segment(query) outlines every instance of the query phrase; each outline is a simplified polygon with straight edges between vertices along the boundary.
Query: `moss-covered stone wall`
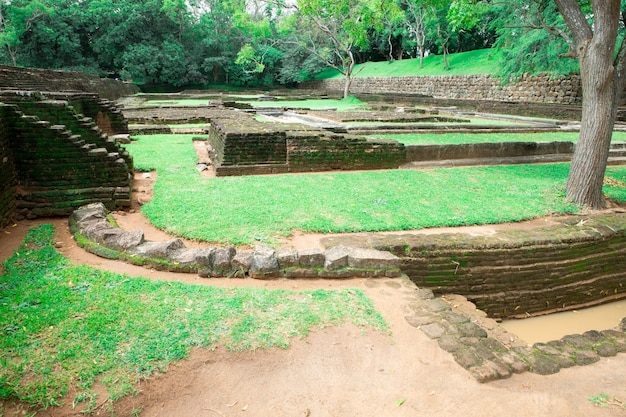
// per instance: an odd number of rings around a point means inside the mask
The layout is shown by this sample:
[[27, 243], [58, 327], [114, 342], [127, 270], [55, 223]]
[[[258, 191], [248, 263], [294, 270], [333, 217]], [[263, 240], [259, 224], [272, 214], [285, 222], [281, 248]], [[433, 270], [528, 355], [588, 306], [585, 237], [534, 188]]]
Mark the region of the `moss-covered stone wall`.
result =
[[75, 208], [88, 203], [101, 201], [108, 207], [112, 209], [130, 205], [130, 181], [128, 165], [118, 153], [112, 153], [84, 140], [80, 135], [75, 135], [63, 126], [40, 120], [35, 116], [27, 116], [16, 111], [5, 116], [4, 120], [10, 120], [15, 127], [15, 134], [9, 138], [14, 157], [17, 182], [16, 209], [19, 217], [44, 217], [70, 214]]
[[[101, 132], [91, 123], [88, 128], [82, 125], [84, 116], [74, 114], [71, 107], [65, 102], [50, 102], [33, 100], [20, 102], [20, 107], [16, 104], [0, 104], [0, 111], [0, 217], [0, 226], [4, 226], [14, 219], [68, 215], [77, 207], [94, 202], [102, 202], [110, 209], [130, 206], [131, 190], [131, 159], [120, 146]], [[74, 126], [76, 133], [67, 126], [59, 123], [63, 121]], [[48, 116], [52, 121], [40, 120]], [[32, 114], [25, 114], [20, 109]]]
[[138, 93], [139, 90], [137, 86], [110, 79], [102, 79], [94, 75], [90, 75], [78, 72], [50, 70], [30, 68], [22, 68], [7, 66], [0, 66], [0, 89], [7, 89], [27, 91], [47, 92], [72, 91], [88, 92], [95, 93], [107, 99], [114, 100], [124, 96]]
[[[123, 133], [116, 130], [112, 130], [109, 123], [109, 132], [105, 132], [95, 123], [93, 118], [87, 117], [81, 112], [77, 113], [76, 108], [69, 103], [85, 104], [94, 103], [93, 106], [97, 106], [97, 101], [92, 99], [79, 98], [75, 98], [70, 101], [60, 100], [49, 100], [43, 101], [27, 100], [29, 101], [21, 100], [14, 102], [24, 114], [36, 116], [40, 119], [48, 121], [54, 125], [63, 125], [75, 135], [80, 135], [82, 139], [99, 147], [104, 148], [110, 153], [118, 153], [126, 162], [131, 172], [132, 170], [132, 158], [127, 151], [121, 148], [114, 139], [107, 135], [112, 134]], [[105, 113], [107, 120], [110, 120], [107, 112], [100, 111], [99, 114]], [[87, 107], [82, 104], [79, 108], [83, 110]], [[125, 126], [127, 131], [127, 124], [124, 119]]]
[[10, 134], [10, 128], [4, 120], [4, 115], [6, 110], [6, 106], [0, 104], [0, 228], [6, 226], [14, 218], [16, 211], [16, 200], [15, 196], [16, 190], [16, 184], [14, 160], [13, 154], [9, 140]]
[[359, 137], [353, 137], [340, 135], [320, 134], [315, 135], [308, 132], [288, 132], [287, 141], [287, 162], [290, 172], [324, 171], [331, 170], [360, 170], [383, 169], [395, 169], [406, 162], [406, 153], [404, 145], [394, 141], [366, 139]]
[[212, 148], [214, 165], [218, 176], [264, 174], [288, 172], [308, 172], [334, 170], [394, 169], [407, 162], [405, 146], [392, 140], [374, 140], [333, 133], [303, 125], [295, 124], [261, 123], [255, 120], [252, 116], [237, 112], [235, 116], [212, 117], [208, 141]]
[[586, 217], [569, 217], [557, 225], [533, 229], [500, 231], [486, 236], [474, 236], [462, 233], [379, 235], [372, 235], [359, 242], [352, 241], [362, 237], [336, 237], [322, 239], [323, 246], [347, 245], [371, 247], [380, 250], [388, 250], [402, 258], [401, 268], [418, 286], [431, 288], [438, 294], [462, 294], [493, 318], [510, 318], [578, 308], [620, 298], [626, 298], [626, 214], [621, 213], [590, 218]]

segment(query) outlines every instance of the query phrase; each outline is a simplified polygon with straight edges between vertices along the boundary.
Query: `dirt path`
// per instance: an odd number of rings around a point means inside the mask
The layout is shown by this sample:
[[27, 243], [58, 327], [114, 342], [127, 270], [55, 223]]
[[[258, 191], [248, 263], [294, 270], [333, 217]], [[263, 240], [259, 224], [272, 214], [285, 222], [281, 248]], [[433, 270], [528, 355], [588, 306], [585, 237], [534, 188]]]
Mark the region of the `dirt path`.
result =
[[[566, 369], [553, 376], [540, 376], [528, 373], [486, 384], [479, 384], [432, 340], [406, 322], [404, 318], [410, 311], [410, 296], [415, 289], [412, 283], [402, 280], [282, 280], [266, 281], [250, 280], [203, 279], [191, 274], [176, 274], [156, 271], [99, 258], [77, 247], [70, 236], [66, 220], [45, 220], [55, 225], [58, 250], [74, 261], [138, 276], [208, 285], [301, 289], [353, 287], [361, 288], [373, 301], [390, 326], [390, 334], [362, 330], [349, 326], [323, 328], [300, 340], [294, 340], [291, 348], [233, 354], [220, 347], [214, 351], [196, 349], [188, 359], [171, 366], [168, 372], [141, 383], [138, 395], [126, 398], [116, 404], [115, 416], [128, 416], [140, 409], [143, 417], [252, 416], [460, 416], [625, 416], [626, 409], [615, 402], [604, 407], [595, 406], [588, 398], [603, 393], [626, 403], [626, 355], [603, 359], [595, 365]], [[0, 260], [8, 257], [20, 244], [26, 231], [40, 221], [27, 221], [0, 231]], [[52, 417], [82, 415], [66, 407], [46, 410], [36, 415]], [[104, 406], [98, 415], [107, 415]]]

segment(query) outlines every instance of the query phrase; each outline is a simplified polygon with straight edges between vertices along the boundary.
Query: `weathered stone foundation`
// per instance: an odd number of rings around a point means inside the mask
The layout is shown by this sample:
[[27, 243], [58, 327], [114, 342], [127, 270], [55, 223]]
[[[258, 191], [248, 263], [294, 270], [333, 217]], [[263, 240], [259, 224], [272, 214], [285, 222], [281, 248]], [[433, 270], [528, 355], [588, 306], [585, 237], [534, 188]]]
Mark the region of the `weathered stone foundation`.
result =
[[448, 233], [432, 235], [408, 234], [325, 237], [322, 242], [324, 246], [349, 245], [389, 251], [402, 259], [401, 269], [419, 286], [431, 288], [438, 294], [462, 294], [493, 318], [511, 318], [579, 308], [626, 297], [626, 214], [618, 213], [590, 218], [577, 216], [565, 219], [558, 225], [535, 229], [502, 231], [488, 236], [475, 236], [459, 233]]

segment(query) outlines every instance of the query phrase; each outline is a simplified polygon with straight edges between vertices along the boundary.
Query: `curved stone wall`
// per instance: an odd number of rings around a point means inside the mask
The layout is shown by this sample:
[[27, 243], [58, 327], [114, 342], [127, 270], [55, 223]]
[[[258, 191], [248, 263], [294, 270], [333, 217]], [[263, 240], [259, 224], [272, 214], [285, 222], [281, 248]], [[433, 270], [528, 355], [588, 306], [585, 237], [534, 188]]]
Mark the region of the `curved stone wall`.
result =
[[402, 275], [398, 267], [400, 259], [388, 252], [362, 248], [336, 247], [323, 251], [315, 249], [298, 251], [290, 249], [275, 250], [263, 245], [258, 245], [252, 250], [238, 250], [233, 247], [216, 247], [210, 246], [198, 249], [188, 249], [180, 239], [174, 239], [164, 242], [145, 241], [142, 230], [126, 231], [117, 228], [108, 217], [106, 208], [99, 202], [76, 209], [69, 218], [70, 229], [79, 245], [89, 251], [103, 257], [120, 260], [161, 270], [196, 273], [202, 277], [248, 277], [260, 279], [285, 277], [286, 278], [338, 278], [361, 277], [396, 277]]
[[486, 236], [473, 236], [461, 233], [448, 233], [431, 235], [411, 234], [344, 236], [324, 238], [322, 242], [324, 246], [346, 245], [388, 250], [402, 259], [401, 269], [419, 286], [432, 288], [438, 294], [462, 294], [493, 318], [513, 318], [578, 308], [626, 297], [626, 213], [618, 213], [594, 217], [568, 217], [557, 225], [537, 229], [500, 231]]

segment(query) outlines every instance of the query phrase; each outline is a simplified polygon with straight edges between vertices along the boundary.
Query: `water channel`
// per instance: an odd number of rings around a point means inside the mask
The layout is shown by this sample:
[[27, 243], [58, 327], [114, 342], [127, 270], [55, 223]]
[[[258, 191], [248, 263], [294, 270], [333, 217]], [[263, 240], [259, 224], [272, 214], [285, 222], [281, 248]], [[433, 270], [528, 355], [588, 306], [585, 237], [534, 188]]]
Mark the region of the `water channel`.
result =
[[524, 319], [503, 321], [500, 325], [508, 331], [518, 336], [530, 344], [555, 340], [569, 334], [580, 334], [590, 330], [601, 330], [612, 329], [618, 326], [622, 318], [626, 317], [626, 300], [622, 300], [580, 310], [575, 310]]

